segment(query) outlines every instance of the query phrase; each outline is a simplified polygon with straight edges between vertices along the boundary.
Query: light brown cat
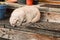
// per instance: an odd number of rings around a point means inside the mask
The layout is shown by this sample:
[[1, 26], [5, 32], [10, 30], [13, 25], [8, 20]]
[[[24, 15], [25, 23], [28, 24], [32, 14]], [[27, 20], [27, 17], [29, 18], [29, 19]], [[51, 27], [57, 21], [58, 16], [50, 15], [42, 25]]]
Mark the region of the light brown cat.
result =
[[20, 26], [25, 19], [26, 19], [26, 22], [23, 24], [27, 24], [31, 22], [32, 23], [34, 23], [40, 20], [40, 12], [37, 7], [33, 6], [26, 6], [19, 8], [15, 9], [12, 13], [9, 21], [11, 25], [12, 26], [16, 26], [14, 25], [19, 26]]

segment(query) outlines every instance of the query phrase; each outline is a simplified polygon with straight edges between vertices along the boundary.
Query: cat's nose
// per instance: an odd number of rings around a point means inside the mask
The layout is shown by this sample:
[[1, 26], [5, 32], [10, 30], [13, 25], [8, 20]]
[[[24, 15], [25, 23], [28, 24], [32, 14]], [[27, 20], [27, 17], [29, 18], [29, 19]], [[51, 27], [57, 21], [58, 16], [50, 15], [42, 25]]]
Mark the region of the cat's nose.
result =
[[11, 26], [15, 27], [15, 24], [11, 24]]

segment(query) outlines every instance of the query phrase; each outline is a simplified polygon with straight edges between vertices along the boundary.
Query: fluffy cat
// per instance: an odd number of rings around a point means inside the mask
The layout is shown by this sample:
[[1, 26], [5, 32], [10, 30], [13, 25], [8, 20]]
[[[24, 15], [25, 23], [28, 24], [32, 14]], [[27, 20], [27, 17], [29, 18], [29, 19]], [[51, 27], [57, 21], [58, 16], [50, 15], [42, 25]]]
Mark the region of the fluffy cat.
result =
[[32, 23], [34, 23], [40, 20], [40, 12], [37, 7], [31, 6], [26, 6], [19, 8], [15, 9], [12, 13], [9, 21], [12, 27], [13, 26], [20, 26], [24, 20], [27, 21], [23, 24], [27, 24], [31, 22]]

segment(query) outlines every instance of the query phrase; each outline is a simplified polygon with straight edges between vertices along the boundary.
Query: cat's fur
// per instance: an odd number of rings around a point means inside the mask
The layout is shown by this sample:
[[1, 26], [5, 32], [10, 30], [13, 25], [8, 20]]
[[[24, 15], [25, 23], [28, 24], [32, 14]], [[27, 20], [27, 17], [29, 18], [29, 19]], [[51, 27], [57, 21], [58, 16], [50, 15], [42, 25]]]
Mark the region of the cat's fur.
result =
[[26, 6], [19, 8], [15, 9], [12, 13], [9, 21], [12, 27], [13, 26], [20, 26], [24, 20], [27, 21], [23, 24], [28, 24], [29, 22], [33, 23], [38, 21], [39, 19], [40, 21], [40, 12], [37, 7], [31, 6]]

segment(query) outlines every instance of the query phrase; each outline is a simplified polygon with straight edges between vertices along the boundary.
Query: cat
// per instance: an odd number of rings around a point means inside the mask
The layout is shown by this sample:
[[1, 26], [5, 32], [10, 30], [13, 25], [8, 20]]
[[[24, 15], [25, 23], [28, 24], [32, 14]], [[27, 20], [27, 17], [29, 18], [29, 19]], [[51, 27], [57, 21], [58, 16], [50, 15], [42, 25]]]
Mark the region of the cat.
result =
[[40, 12], [38, 8], [34, 6], [26, 6], [22, 7], [15, 9], [12, 13], [9, 21], [12, 27], [13, 26], [20, 26], [25, 19], [26, 22], [24, 24], [24, 25], [29, 23], [31, 23], [29, 22], [34, 23], [40, 20]]

